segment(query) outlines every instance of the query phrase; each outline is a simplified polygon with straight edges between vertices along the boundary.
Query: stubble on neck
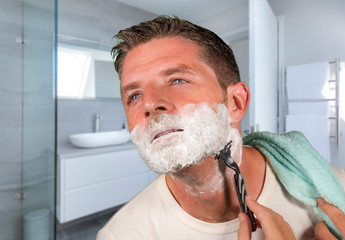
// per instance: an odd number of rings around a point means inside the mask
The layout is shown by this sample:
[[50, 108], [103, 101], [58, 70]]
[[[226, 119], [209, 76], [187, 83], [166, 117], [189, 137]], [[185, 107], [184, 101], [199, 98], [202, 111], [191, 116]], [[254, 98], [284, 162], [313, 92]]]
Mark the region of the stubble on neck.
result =
[[168, 187], [176, 200], [185, 211], [194, 217], [204, 221], [213, 223], [224, 222], [235, 219], [240, 211], [235, 194], [233, 186], [233, 171], [225, 166], [224, 163], [220, 162], [213, 157], [208, 157], [199, 164], [182, 170], [176, 173], [166, 175], [166, 180]]

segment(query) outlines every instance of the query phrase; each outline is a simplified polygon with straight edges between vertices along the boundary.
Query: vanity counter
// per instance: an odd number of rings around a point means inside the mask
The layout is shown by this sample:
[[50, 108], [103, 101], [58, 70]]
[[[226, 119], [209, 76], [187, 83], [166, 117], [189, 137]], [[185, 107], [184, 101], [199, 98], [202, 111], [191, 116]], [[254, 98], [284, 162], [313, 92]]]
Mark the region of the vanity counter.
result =
[[60, 144], [58, 148], [58, 153], [59, 157], [64, 159], [68, 158], [72, 158], [86, 156], [99, 154], [129, 150], [135, 149], [134, 143], [130, 142], [128, 143], [117, 145], [104, 147], [92, 148], [80, 148], [75, 146], [70, 143]]

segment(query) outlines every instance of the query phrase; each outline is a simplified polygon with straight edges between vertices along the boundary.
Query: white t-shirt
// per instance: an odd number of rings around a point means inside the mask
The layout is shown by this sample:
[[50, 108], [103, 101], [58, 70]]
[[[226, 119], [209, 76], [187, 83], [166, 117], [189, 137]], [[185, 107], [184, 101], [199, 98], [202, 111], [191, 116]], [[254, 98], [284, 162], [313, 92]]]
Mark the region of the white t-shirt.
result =
[[[238, 219], [222, 223], [210, 223], [202, 221], [191, 216], [182, 209], [171, 194], [165, 182], [165, 174], [157, 178], [146, 188], [114, 215], [102, 229], [98, 233], [97, 240], [113, 240], [117, 239], [126, 240], [162, 239], [167, 240], [173, 239], [176, 240], [226, 240], [237, 239], [237, 231], [239, 227], [239, 223]], [[258, 199], [259, 203], [272, 209], [284, 217], [285, 221], [289, 223], [295, 235], [296, 239], [314, 239], [314, 226], [320, 219], [314, 212], [312, 208], [305, 205], [292, 197], [282, 186], [278, 181], [269, 164], [267, 164], [264, 186], [262, 191]], [[333, 167], [343, 186], [345, 186], [345, 170]], [[261, 229], [257, 229], [252, 235], [252, 240], [265, 239]]]

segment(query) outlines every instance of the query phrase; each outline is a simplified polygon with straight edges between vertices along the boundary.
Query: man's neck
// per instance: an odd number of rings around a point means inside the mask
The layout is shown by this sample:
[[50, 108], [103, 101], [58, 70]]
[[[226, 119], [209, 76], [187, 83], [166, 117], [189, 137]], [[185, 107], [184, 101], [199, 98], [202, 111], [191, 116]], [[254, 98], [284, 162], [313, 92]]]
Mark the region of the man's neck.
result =
[[[207, 158], [200, 164], [186, 169], [177, 173], [171, 174], [166, 176], [167, 185], [176, 200], [185, 211], [194, 217], [207, 222], [225, 222], [236, 218], [240, 210], [234, 189], [233, 180], [234, 171], [226, 167], [224, 163], [212, 158]], [[252, 148], [244, 147], [242, 163], [240, 168], [245, 180], [248, 194], [255, 199], [259, 196], [263, 185], [265, 172], [265, 161], [261, 154], [256, 150]]]

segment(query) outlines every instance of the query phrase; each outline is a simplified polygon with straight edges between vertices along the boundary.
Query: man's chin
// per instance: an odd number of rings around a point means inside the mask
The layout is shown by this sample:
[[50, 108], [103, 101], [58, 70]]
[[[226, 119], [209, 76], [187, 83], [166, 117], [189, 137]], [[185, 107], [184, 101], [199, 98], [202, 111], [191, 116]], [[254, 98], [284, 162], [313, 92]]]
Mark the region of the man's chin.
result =
[[178, 176], [178, 175], [182, 174], [182, 175], [191, 170], [195, 167], [201, 165], [204, 161], [206, 159], [201, 159], [203, 160], [196, 160], [189, 164], [179, 165], [174, 167], [168, 171], [164, 172], [164, 174], [168, 174], [174, 176], [174, 175]]
[[194, 165], [180, 166], [175, 166], [169, 169], [161, 170], [163, 169], [157, 169], [153, 167], [148, 164], [146, 165], [153, 171], [159, 174], [177, 175], [178, 175], [185, 172], [189, 169], [194, 166]]

